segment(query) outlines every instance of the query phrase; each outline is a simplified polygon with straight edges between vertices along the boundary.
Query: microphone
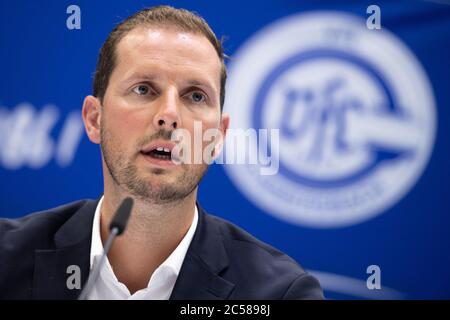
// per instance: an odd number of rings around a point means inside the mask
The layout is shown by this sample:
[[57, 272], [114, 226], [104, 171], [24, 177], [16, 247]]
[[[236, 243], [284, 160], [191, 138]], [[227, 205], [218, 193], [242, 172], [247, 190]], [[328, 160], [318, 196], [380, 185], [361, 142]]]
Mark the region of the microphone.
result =
[[79, 296], [77, 300], [86, 300], [98, 278], [102, 267], [109, 251], [115, 238], [120, 235], [125, 231], [131, 212], [133, 205], [133, 199], [127, 196], [122, 202], [118, 208], [109, 226], [110, 232], [109, 236], [104, 247], [103, 253], [98, 264], [94, 267], [92, 273], [90, 273], [87, 282]]

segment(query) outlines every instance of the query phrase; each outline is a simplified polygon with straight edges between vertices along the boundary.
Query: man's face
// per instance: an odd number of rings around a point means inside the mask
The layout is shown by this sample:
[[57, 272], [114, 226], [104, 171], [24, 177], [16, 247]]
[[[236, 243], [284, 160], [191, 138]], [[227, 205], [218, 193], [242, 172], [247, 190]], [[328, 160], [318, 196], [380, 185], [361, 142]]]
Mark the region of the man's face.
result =
[[116, 66], [110, 78], [101, 109], [100, 124], [101, 145], [104, 163], [104, 173], [109, 174], [114, 182], [136, 196], [153, 203], [165, 203], [184, 198], [194, 190], [207, 170], [207, 164], [186, 164], [176, 165], [168, 159], [156, 154], [155, 148], [170, 148], [170, 135], [174, 129], [186, 129], [194, 138], [194, 121], [201, 121], [203, 131], [212, 128], [220, 129], [224, 134], [228, 124], [228, 116], [221, 117], [220, 108], [220, 83], [221, 63], [212, 44], [203, 36], [171, 29], [138, 27], [127, 34], [118, 44]]

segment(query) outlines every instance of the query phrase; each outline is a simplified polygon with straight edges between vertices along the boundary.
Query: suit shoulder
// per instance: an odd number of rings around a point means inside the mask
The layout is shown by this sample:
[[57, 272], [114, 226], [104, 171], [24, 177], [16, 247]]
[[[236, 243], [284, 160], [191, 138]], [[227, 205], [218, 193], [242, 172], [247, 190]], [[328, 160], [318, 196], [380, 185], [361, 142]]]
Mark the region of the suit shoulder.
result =
[[64, 222], [68, 220], [71, 216], [85, 204], [89, 200], [80, 200], [53, 208], [28, 214], [28, 215], [19, 218], [11, 219], [0, 218], [0, 247], [13, 243], [16, 245], [24, 241], [29, 243], [33, 240], [39, 241], [40, 238], [49, 238], [48, 235], [55, 233]]
[[265, 259], [268, 263], [273, 262], [278, 262], [278, 265], [284, 266], [300, 275], [306, 272], [296, 261], [286, 254], [266, 243], [258, 239], [240, 227], [231, 222], [216, 216], [208, 214], [208, 218], [212, 223], [216, 224], [219, 228], [223, 238], [228, 244], [228, 254], [235, 252], [244, 257]]
[[323, 292], [319, 283], [314, 277], [304, 270], [302, 266], [286, 254], [266, 243], [256, 238], [241, 228], [230, 222], [215, 216], [210, 215], [206, 218], [219, 229], [229, 260], [229, 265], [223, 276], [232, 283], [236, 284], [232, 299], [323, 299]]

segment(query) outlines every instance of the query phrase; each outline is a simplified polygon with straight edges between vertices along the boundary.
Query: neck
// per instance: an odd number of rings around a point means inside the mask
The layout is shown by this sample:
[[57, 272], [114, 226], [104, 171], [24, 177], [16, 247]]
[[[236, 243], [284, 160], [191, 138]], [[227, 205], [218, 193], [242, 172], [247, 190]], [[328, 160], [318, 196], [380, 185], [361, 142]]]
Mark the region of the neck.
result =
[[131, 293], [146, 287], [155, 269], [174, 251], [185, 235], [191, 225], [195, 211], [197, 188], [187, 197], [181, 200], [164, 204], [154, 204], [132, 196], [123, 192], [114, 191], [105, 189], [104, 197], [101, 209], [101, 232], [102, 242], [105, 242], [109, 234], [108, 226], [119, 204], [125, 197], [130, 196], [134, 199], [134, 206], [126, 230], [114, 243], [108, 255], [109, 261], [118, 280], [126, 285]]

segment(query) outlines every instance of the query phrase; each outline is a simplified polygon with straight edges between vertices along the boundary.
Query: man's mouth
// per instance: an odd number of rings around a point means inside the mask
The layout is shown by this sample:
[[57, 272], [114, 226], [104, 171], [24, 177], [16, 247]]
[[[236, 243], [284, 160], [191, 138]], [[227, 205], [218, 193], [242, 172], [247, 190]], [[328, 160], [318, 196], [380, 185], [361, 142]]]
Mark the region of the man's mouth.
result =
[[147, 160], [154, 164], [159, 165], [173, 165], [172, 160], [173, 158], [172, 151], [175, 146], [175, 143], [170, 141], [165, 141], [159, 140], [161, 141], [155, 141], [142, 148], [140, 152], [144, 155]]
[[157, 147], [157, 148], [146, 152], [142, 151], [140, 152], [155, 159], [166, 160], [171, 160], [171, 153], [170, 149], [162, 147]]

